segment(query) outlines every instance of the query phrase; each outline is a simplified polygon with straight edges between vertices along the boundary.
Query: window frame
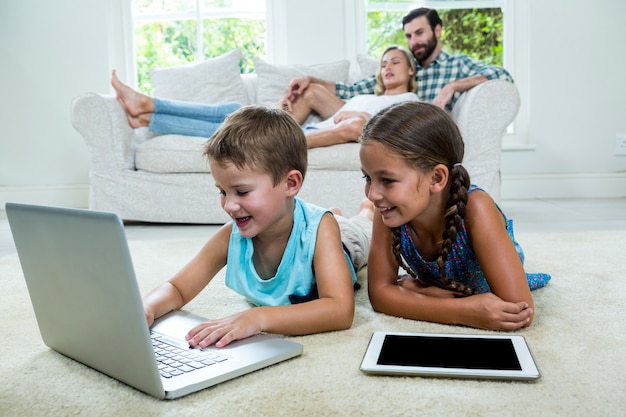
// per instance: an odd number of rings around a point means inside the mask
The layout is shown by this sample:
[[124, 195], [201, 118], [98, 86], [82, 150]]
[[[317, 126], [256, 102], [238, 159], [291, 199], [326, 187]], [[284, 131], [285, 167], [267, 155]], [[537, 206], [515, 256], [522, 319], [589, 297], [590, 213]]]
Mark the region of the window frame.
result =
[[362, 25], [356, 27], [364, 32], [356, 34], [356, 38], [362, 45], [359, 52], [363, 53], [366, 49], [366, 42], [367, 12], [373, 9], [372, 6], [385, 4], [385, 10], [408, 10], [418, 7], [427, 7], [437, 9], [482, 8], [501, 7], [503, 14], [503, 66], [511, 73], [520, 94], [520, 107], [517, 117], [505, 134], [502, 146], [504, 150], [531, 150], [535, 147], [528, 141], [528, 99], [529, 93], [528, 75], [529, 49], [528, 34], [529, 13], [527, 1], [501, 0], [439, 0], [409, 1], [398, 3], [389, 3], [373, 0], [362, 0], [360, 13], [364, 21]]
[[[196, 31], [195, 36], [197, 49], [194, 62], [200, 62], [204, 60], [203, 25], [203, 20], [214, 18], [261, 18], [267, 21], [268, 11], [268, 3], [273, 0], [264, 0], [263, 12], [249, 10], [245, 3], [258, 3], [258, 0], [233, 0], [233, 3], [239, 3], [238, 7], [222, 8], [203, 10], [201, 6], [202, 0], [195, 0], [195, 7], [194, 11], [184, 12], [158, 13], [135, 16], [132, 10], [132, 0], [113, 0], [120, 11], [124, 28], [122, 32], [123, 56], [120, 61], [125, 64], [119, 67], [125, 69], [124, 79], [131, 81], [133, 87], [137, 87], [138, 81], [137, 74], [138, 70], [134, 37], [135, 24], [139, 21], [162, 21], [188, 19], [196, 22]], [[271, 48], [266, 43], [266, 51]], [[268, 37], [267, 43], [271, 42]]]

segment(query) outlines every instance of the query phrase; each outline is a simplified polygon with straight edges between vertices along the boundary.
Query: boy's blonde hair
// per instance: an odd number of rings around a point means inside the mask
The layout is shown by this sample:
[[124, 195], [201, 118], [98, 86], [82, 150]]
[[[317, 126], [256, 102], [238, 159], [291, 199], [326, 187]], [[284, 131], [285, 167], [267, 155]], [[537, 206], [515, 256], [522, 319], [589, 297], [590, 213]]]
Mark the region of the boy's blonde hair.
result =
[[274, 186], [278, 184], [286, 173], [294, 169], [300, 171], [304, 179], [307, 168], [307, 144], [305, 136], [301, 128], [291, 115], [282, 110], [255, 105], [242, 107], [228, 116], [225, 121], [204, 146], [203, 154], [211, 162], [216, 162], [220, 164], [232, 163], [240, 169], [245, 168], [256, 168], [268, 174], [272, 179]]

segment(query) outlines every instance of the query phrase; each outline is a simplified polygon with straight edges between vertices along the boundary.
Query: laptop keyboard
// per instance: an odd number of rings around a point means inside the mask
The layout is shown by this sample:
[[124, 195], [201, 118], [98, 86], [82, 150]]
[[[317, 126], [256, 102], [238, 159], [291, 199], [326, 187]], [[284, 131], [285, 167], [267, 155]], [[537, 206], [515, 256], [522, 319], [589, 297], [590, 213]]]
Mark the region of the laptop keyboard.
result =
[[164, 378], [170, 378], [190, 372], [227, 360], [228, 358], [211, 351], [202, 351], [198, 349], [183, 348], [166, 343], [159, 335], [151, 334], [152, 338], [152, 342], [156, 356], [160, 373]]

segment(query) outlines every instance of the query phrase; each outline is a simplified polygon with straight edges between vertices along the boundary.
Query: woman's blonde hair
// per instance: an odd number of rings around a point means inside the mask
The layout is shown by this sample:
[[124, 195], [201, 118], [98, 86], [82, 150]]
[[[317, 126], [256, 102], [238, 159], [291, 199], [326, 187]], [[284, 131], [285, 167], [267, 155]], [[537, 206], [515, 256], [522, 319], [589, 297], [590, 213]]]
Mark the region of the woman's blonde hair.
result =
[[408, 65], [413, 71], [414, 76], [410, 77], [407, 86], [408, 92], [417, 92], [417, 81], [415, 75], [417, 71], [415, 60], [411, 53], [404, 48], [396, 45], [392, 45], [387, 47], [381, 55], [378, 68], [376, 72], [376, 85], [374, 89], [376, 95], [381, 95], [385, 93], [386, 89], [382, 79], [381, 68], [380, 64], [386, 53], [392, 50], [397, 50], [402, 51]]

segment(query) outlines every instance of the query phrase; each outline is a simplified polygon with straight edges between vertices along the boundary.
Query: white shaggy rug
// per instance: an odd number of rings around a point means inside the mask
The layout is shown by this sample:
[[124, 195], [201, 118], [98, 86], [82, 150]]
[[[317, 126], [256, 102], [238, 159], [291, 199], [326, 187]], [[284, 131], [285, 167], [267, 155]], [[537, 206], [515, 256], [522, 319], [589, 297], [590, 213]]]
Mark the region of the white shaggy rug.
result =
[[[0, 297], [0, 373], [5, 379], [0, 392], [0, 415], [77, 416], [107, 416], [138, 415], [161, 416], [201, 415], [212, 416], [290, 416], [303, 415], [326, 416], [510, 416], [617, 416], [626, 414], [626, 302], [626, 231], [572, 233], [518, 233], [518, 239], [527, 253], [526, 270], [551, 273], [553, 278], [547, 287], [534, 292], [536, 316], [532, 327], [518, 332], [526, 338], [542, 375], [537, 383], [369, 376], [359, 372], [359, 365], [371, 334], [375, 330], [488, 333], [466, 328], [399, 319], [373, 312], [364, 287], [356, 295], [356, 315], [352, 328], [346, 331], [291, 338], [305, 345], [302, 356], [173, 401], [159, 401], [50, 350], [41, 341], [17, 257], [13, 255], [0, 259], [1, 292]], [[183, 241], [131, 241], [130, 245], [141, 290], [145, 292], [171, 276], [199, 249], [203, 242], [199, 240]], [[185, 309], [201, 315], [217, 317], [250, 307], [246, 302], [223, 285], [222, 275]]]

